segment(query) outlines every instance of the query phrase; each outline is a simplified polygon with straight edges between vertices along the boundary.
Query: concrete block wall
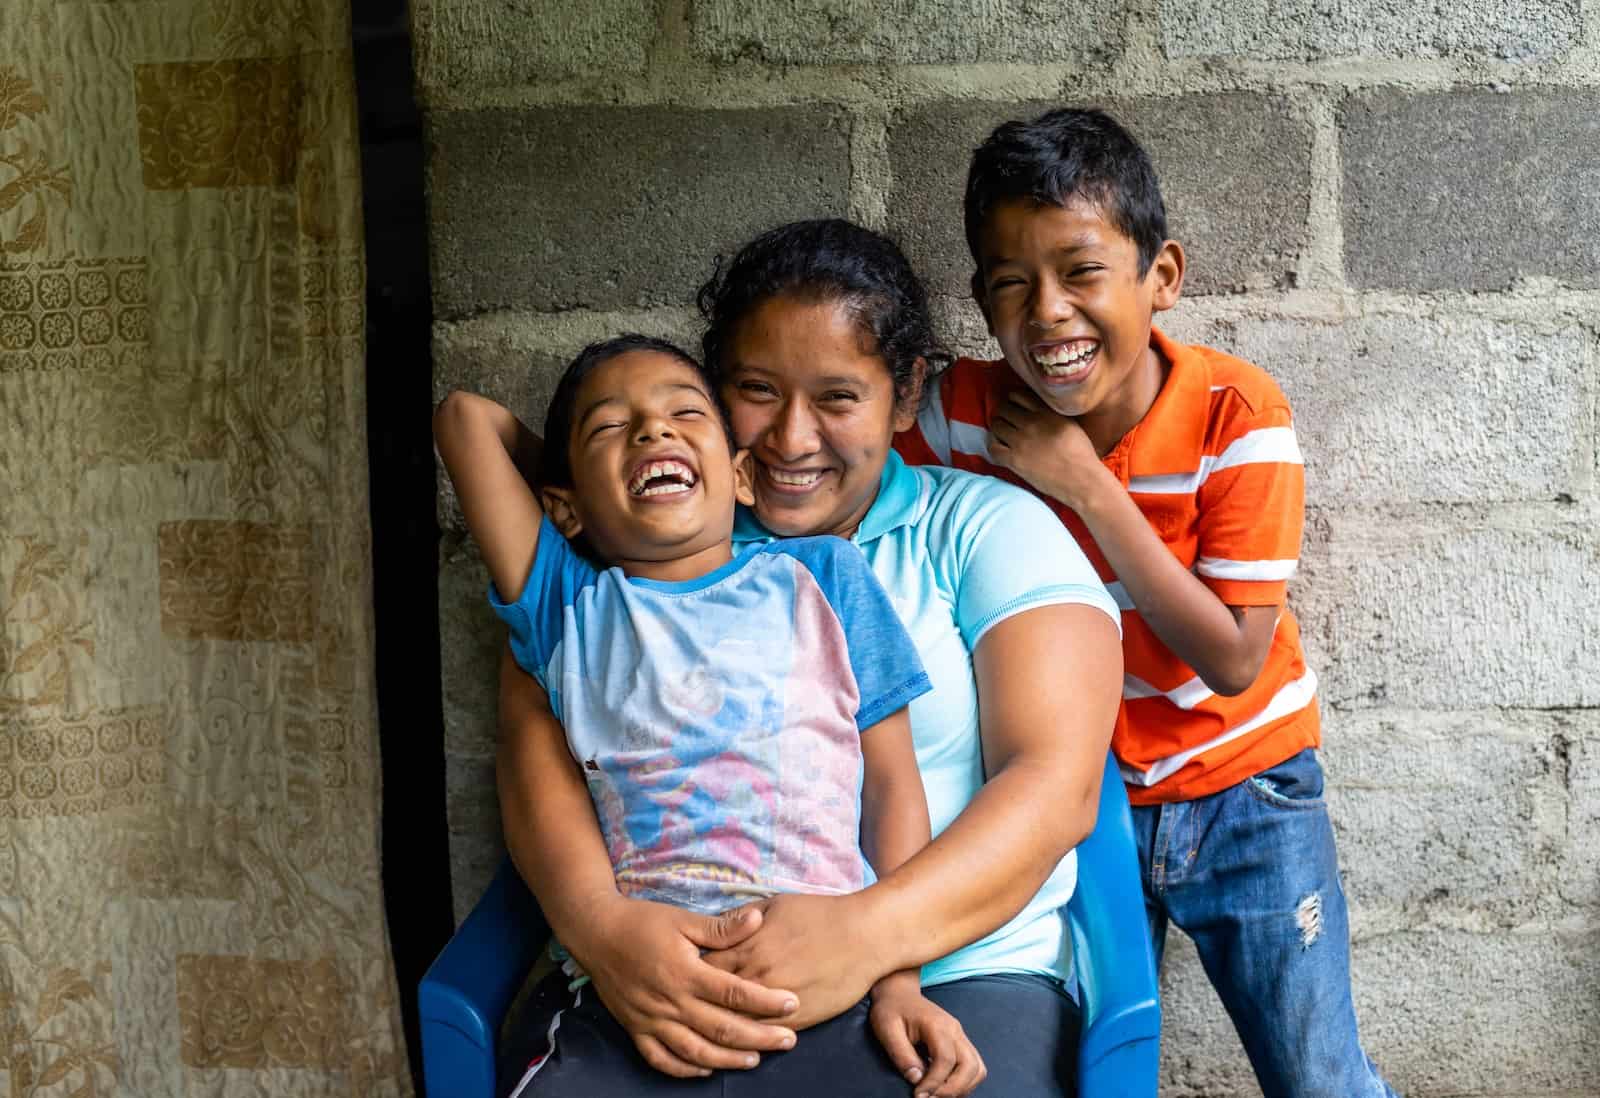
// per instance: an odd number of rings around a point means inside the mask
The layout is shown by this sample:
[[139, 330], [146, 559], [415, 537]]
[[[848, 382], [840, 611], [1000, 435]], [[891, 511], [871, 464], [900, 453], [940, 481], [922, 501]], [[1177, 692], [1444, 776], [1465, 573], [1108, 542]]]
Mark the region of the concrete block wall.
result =
[[[1368, 1048], [1406, 1095], [1600, 1095], [1600, 550], [1596, 415], [1600, 362], [1600, 0], [1350, 0], [1337, 6], [1303, 0], [983, 0], [594, 0], [582, 5], [495, 0], [412, 0], [421, 97], [428, 111], [437, 393], [465, 385], [507, 400], [537, 421], [560, 365], [586, 341], [634, 328], [694, 344], [693, 291], [718, 254], [782, 219], [840, 213], [896, 235], [930, 284], [947, 336], [961, 351], [986, 353], [985, 332], [963, 291], [970, 271], [959, 228], [959, 186], [969, 148], [993, 123], [1062, 103], [1110, 105], [1151, 148], [1191, 267], [1185, 300], [1164, 325], [1178, 337], [1217, 344], [1267, 366], [1293, 398], [1308, 466], [1309, 517], [1302, 572], [1291, 591], [1322, 686], [1330, 792], [1352, 908], [1357, 1005]], [[465, 912], [500, 856], [492, 776], [497, 627], [482, 601], [484, 575], [442, 481], [441, 615], [456, 910]], [[1175, 936], [1166, 973], [1165, 1094], [1184, 1096], [1254, 1094], [1250, 1072], [1188, 946]]]

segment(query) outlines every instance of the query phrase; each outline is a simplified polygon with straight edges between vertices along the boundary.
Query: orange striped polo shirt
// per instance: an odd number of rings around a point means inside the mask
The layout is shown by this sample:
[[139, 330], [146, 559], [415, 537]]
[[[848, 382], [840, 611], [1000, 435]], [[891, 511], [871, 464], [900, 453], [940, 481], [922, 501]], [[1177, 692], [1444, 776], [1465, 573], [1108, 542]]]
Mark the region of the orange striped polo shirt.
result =
[[[1175, 343], [1153, 328], [1151, 343], [1170, 369], [1151, 410], [1102, 460], [1121, 482], [1170, 551], [1228, 605], [1247, 606], [1283, 605], [1288, 581], [1296, 569], [1303, 521], [1303, 467], [1287, 398], [1261, 368], [1208, 348]], [[1217, 695], [1147, 627], [1079, 517], [1063, 503], [1041, 496], [1073, 533], [1122, 609], [1124, 654], [1123, 700], [1112, 742], [1134, 805], [1194, 799], [1230, 787], [1321, 741], [1315, 675], [1305, 664], [1295, 616], [1284, 606], [1262, 671], [1252, 686], [1234, 698]], [[1005, 363], [961, 359], [938, 381], [919, 415], [917, 425], [894, 440], [907, 462], [949, 465], [1029, 485], [989, 460], [987, 434], [991, 413], [1022, 383]]]

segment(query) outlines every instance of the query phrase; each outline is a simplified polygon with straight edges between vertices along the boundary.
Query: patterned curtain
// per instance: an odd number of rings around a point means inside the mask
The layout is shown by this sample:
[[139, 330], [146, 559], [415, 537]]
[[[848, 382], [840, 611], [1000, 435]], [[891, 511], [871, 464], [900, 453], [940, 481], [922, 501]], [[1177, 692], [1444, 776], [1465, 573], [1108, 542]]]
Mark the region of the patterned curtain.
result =
[[378, 789], [364, 419], [364, 265], [347, 0], [0, 0], [0, 1093], [15, 1098], [410, 1094], [379, 884]]

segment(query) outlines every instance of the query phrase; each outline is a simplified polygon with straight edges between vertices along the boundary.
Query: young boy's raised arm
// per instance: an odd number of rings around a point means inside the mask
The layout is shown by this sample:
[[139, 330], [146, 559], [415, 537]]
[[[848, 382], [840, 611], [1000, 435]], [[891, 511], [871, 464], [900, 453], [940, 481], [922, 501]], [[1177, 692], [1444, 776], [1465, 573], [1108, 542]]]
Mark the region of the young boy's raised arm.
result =
[[457, 492], [470, 533], [477, 544], [501, 598], [513, 603], [520, 595], [534, 561], [543, 514], [538, 499], [525, 478], [539, 449], [539, 441], [509, 410], [487, 398], [457, 390], [440, 402], [432, 420], [436, 445]]

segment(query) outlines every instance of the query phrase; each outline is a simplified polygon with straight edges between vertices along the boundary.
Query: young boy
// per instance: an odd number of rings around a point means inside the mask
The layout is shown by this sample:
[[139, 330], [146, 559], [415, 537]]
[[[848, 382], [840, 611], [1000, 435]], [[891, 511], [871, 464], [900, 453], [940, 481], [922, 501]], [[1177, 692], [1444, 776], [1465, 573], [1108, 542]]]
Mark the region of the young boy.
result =
[[1184, 251], [1167, 236], [1163, 201], [1147, 154], [1115, 121], [1100, 111], [1062, 110], [998, 127], [973, 155], [964, 202], [966, 236], [976, 265], [971, 290], [1004, 357], [1000, 362], [959, 361], [933, 389], [915, 427], [896, 442], [906, 458], [989, 473], [1031, 486], [1074, 533], [1123, 609], [1124, 700], [1113, 739], [1132, 803], [1154, 949], [1159, 962], [1169, 920], [1189, 933], [1243, 1042], [1263, 1091], [1273, 1098], [1361, 1098], [1394, 1094], [1361, 1049], [1350, 992], [1347, 914], [1315, 748], [1320, 742], [1315, 675], [1304, 662], [1295, 617], [1286, 607], [1286, 582], [1296, 568], [1303, 517], [1303, 469], [1287, 399], [1263, 370], [1217, 351], [1174, 343], [1152, 327], [1152, 316], [1178, 302], [1184, 270]]
[[[928, 844], [930, 823], [906, 706], [931, 688], [913, 642], [857, 547], [833, 536], [789, 539], [733, 552], [734, 502], [752, 502], [745, 451], [734, 452], [725, 418], [702, 366], [672, 344], [626, 335], [585, 349], [566, 370], [550, 403], [534, 495], [512, 457], [532, 448], [511, 412], [483, 398], [456, 392], [442, 402], [433, 422], [437, 444], [492, 579], [491, 604], [509, 626], [512, 654], [544, 686], [589, 788], [620, 895], [713, 914], [780, 892], [834, 894], [860, 890]], [[649, 1069], [613, 1018], [582, 999], [572, 1004], [586, 1024], [559, 1038], [570, 1047], [566, 1058], [541, 1056], [525, 1068], [513, 1096], [553, 1062], [539, 1089], [561, 1091], [563, 1073], [578, 1073], [577, 1092], [631, 1093], [679, 1092], [685, 1084]], [[940, 1009], [922, 1000], [917, 970], [892, 973], [873, 987], [874, 1008], [917, 1038], [914, 1019]], [[807, 1055], [847, 1055], [859, 1046], [848, 1019], [807, 1033]]]

